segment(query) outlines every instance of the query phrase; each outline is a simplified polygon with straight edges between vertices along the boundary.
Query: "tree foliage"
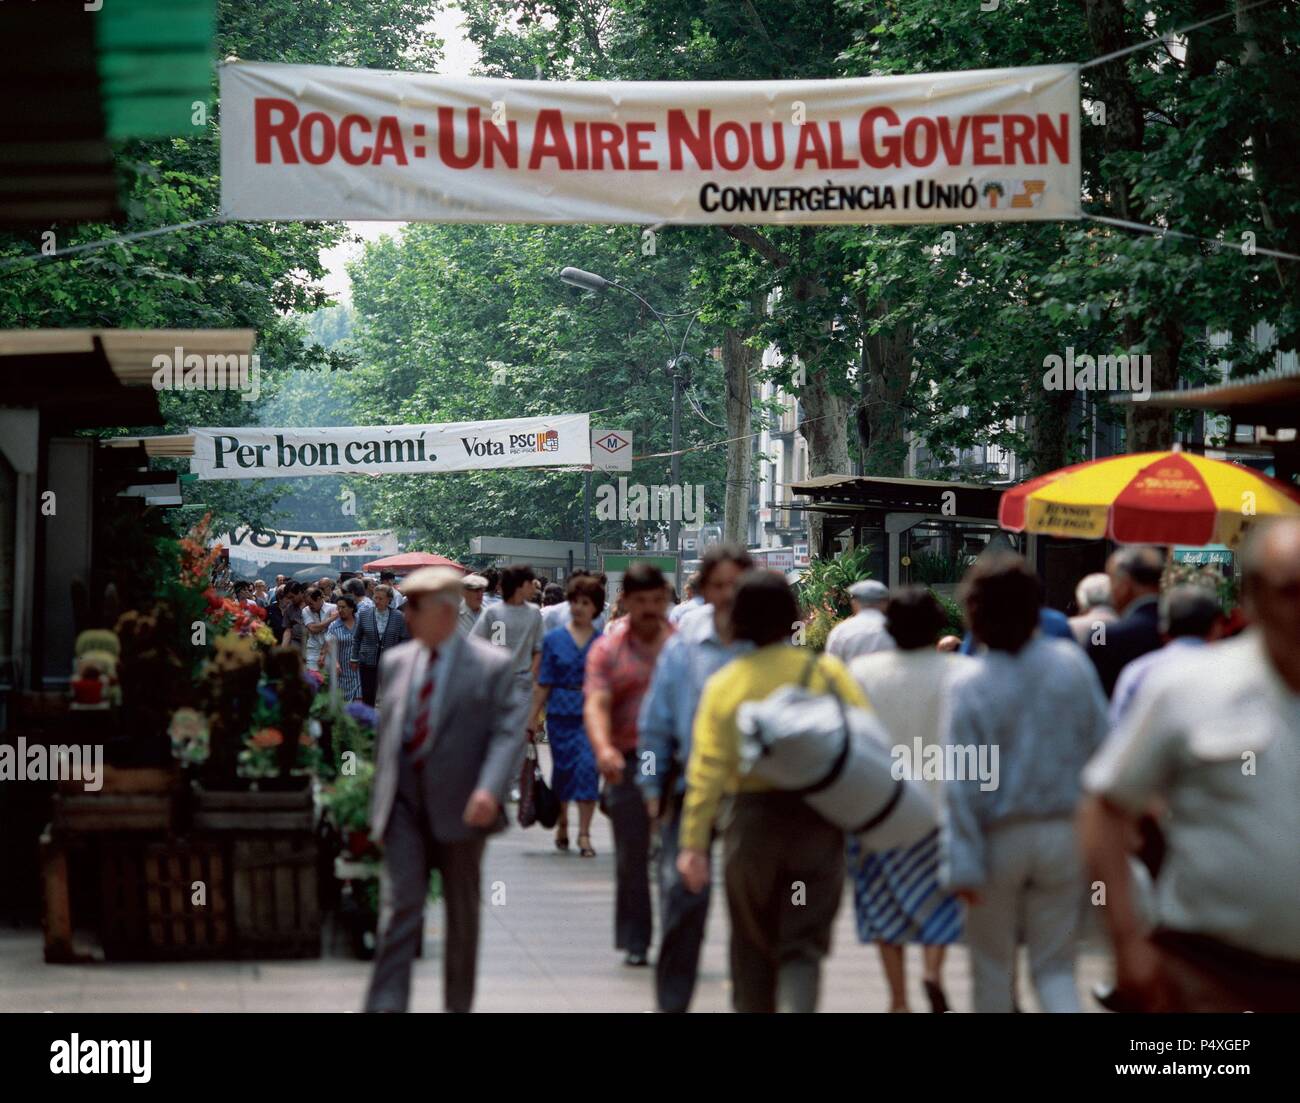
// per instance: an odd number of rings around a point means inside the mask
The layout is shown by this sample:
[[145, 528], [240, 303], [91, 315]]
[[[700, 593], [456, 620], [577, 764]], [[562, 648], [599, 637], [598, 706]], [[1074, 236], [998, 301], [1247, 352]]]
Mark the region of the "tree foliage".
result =
[[[704, 418], [722, 422], [721, 371], [710, 355], [718, 340], [717, 326], [689, 322], [698, 295], [690, 283], [693, 255], [676, 238], [647, 256], [637, 227], [455, 226], [413, 225], [368, 247], [351, 271], [358, 328], [352, 346], [361, 364], [344, 382], [358, 423], [456, 422], [589, 411], [593, 427], [631, 429], [639, 457], [669, 450], [672, 384], [665, 368], [684, 340], [690, 375], [689, 398], [683, 402], [682, 448], [717, 440], [722, 434]], [[417, 541], [462, 555], [475, 534], [580, 540], [583, 534], [581, 473], [552, 469], [486, 471], [420, 478], [351, 479], [366, 518], [401, 518]], [[635, 291], [669, 319], [667, 333], [634, 296], [611, 289], [597, 296], [561, 283], [558, 272], [569, 265], [592, 270]], [[682, 481], [703, 484], [705, 501], [720, 509], [723, 485], [712, 450], [683, 455]], [[593, 540], [613, 545], [646, 538], [661, 525], [612, 522], [593, 525]], [[627, 480], [648, 485], [668, 483], [668, 458], [658, 456], [637, 463]], [[596, 483], [615, 478], [596, 472]]]
[[[64, 257], [40, 259], [41, 232], [0, 234], [0, 328], [250, 328], [255, 330], [264, 392], [273, 396], [278, 380], [297, 370], [338, 369], [347, 360], [314, 341], [305, 341], [300, 317], [325, 306], [329, 300], [318, 282], [325, 274], [320, 253], [344, 240], [347, 230], [340, 224], [297, 222], [209, 224]], [[442, 43], [423, 28], [441, 6], [440, 0], [336, 0], [327, 4], [301, 4], [293, 0], [221, 0], [214, 51], [217, 58], [425, 69], [436, 65]], [[191, 135], [160, 140], [122, 142], [113, 150], [126, 217], [122, 224], [82, 223], [52, 226], [58, 249], [216, 216], [219, 206], [219, 117], [215, 66], [211, 108]], [[191, 425], [242, 425], [256, 422], [259, 404], [241, 401], [236, 392], [190, 391], [161, 393], [162, 425], [122, 427], [118, 433], [182, 433]], [[213, 511], [219, 524], [272, 521], [276, 488], [241, 482], [186, 486], [187, 507], [174, 512], [176, 525], [187, 526], [202, 512]]]
[[[1037, 470], [1078, 457], [1091, 426], [1066, 396], [1043, 389], [1043, 359], [1071, 346], [1082, 352], [1152, 354], [1159, 387], [1207, 379], [1225, 358], [1241, 373], [1269, 365], [1276, 347], [1295, 348], [1297, 265], [1242, 250], [1245, 233], [1275, 249], [1297, 253], [1300, 183], [1283, 162], [1297, 141], [1300, 11], [1282, 3], [1245, 12], [1231, 0], [1168, 0], [1127, 6], [1116, 0], [1004, 0], [994, 12], [938, 0], [829, 0], [792, 4], [774, 0], [532, 0], [516, 3], [466, 0], [469, 32], [481, 49], [486, 73], [565, 79], [760, 79], [883, 75], [1080, 61], [1220, 14], [1234, 17], [1082, 72], [1084, 208], [1221, 242], [1218, 246], [1082, 223], [923, 227], [807, 227], [717, 228], [737, 245], [718, 254], [700, 280], [719, 312], [745, 300], [734, 285], [780, 293], [755, 340], [772, 342], [805, 367], [804, 402], [815, 472], [840, 469], [855, 457], [868, 473], [901, 474], [909, 432], [943, 455], [988, 442], [1015, 449]], [[1140, 410], [1127, 428], [1138, 445], [1170, 442], [1170, 415]], [[1277, 346], [1260, 348], [1252, 338], [1262, 321], [1277, 329]], [[1211, 347], [1211, 333], [1232, 337], [1227, 347]], [[943, 250], [943, 230], [954, 231], [953, 249]], [[1107, 125], [1089, 125], [1105, 105]]]
[[[921, 441], [958, 476], [962, 451], [989, 443], [1011, 449], [1040, 472], [1081, 456], [1094, 418], [1122, 420], [1130, 447], [1168, 445], [1175, 423], [1161, 410], [1080, 405], [1043, 387], [1044, 357], [1065, 352], [1151, 354], [1157, 388], [1208, 380], [1226, 359], [1237, 374], [1258, 370], [1297, 345], [1299, 266], [1249, 246], [1300, 254], [1300, 185], [1293, 159], [1300, 142], [1300, 7], [1279, 2], [1251, 8], [1240, 0], [1004, 0], [992, 13], [961, 0], [460, 0], [483, 74], [532, 79], [713, 80], [806, 79], [978, 69], [1083, 61], [1141, 42], [1150, 46], [1081, 70], [1084, 210], [1176, 231], [1155, 237], [1095, 222], [917, 226], [663, 227], [647, 253], [641, 227], [412, 226], [369, 247], [355, 267], [355, 313], [326, 310], [321, 253], [344, 238], [344, 227], [316, 222], [206, 225], [62, 259], [32, 261], [38, 235], [0, 235], [0, 326], [249, 327], [256, 329], [268, 398], [255, 409], [231, 393], [164, 394], [161, 431], [263, 420], [372, 423], [467, 420], [589, 410], [595, 423], [634, 430], [639, 461], [631, 481], [667, 482], [671, 385], [663, 369], [697, 310], [688, 342], [691, 383], [683, 410], [683, 482], [703, 484], [712, 520], [724, 501], [724, 441], [741, 424], [711, 349], [735, 352], [773, 346], [782, 354], [768, 372], [797, 394], [814, 471], [902, 474], [910, 441]], [[359, 498], [358, 524], [402, 525], [410, 541], [462, 555], [476, 533], [581, 538], [581, 476], [574, 472], [540, 470], [430, 478], [349, 479], [298, 487], [203, 484], [192, 497], [222, 523], [272, 520], [277, 492], [299, 524], [330, 515], [346, 484]], [[221, 0], [217, 54], [257, 60], [434, 70], [443, 45], [426, 30], [440, 0], [339, 0], [326, 4]], [[182, 138], [122, 144], [116, 152], [127, 216], [125, 225], [54, 226], [59, 247], [215, 215], [218, 206], [217, 120]], [[668, 338], [635, 298], [613, 290], [596, 297], [558, 283], [558, 270], [571, 263], [620, 281], [675, 317]], [[598, 523], [592, 536], [606, 545], [647, 538], [654, 524]], [[334, 369], [329, 387], [315, 387], [292, 373]], [[1160, 42], [1172, 31], [1222, 14], [1231, 17]]]

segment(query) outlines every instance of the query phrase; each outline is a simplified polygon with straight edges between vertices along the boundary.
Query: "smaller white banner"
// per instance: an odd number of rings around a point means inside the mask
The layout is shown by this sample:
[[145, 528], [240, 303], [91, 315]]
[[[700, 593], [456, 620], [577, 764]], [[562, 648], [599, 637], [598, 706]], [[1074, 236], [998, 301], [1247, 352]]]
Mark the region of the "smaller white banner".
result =
[[611, 471], [631, 471], [633, 450], [632, 445], [633, 436], [631, 431], [618, 429], [591, 429], [591, 462], [594, 470]]
[[552, 466], [587, 466], [591, 460], [588, 414], [564, 415], [458, 423], [362, 427], [293, 428], [236, 427], [190, 429], [195, 441], [190, 471], [201, 479], [290, 478], [316, 474], [352, 473], [375, 474], [409, 473], [430, 474], [466, 470]]
[[219, 545], [228, 550], [232, 558], [255, 560], [262, 563], [274, 561], [300, 559], [305, 561], [320, 562], [329, 557], [354, 555], [383, 556], [398, 554], [399, 544], [395, 530], [375, 530], [333, 533], [291, 531], [287, 530], [258, 530], [245, 526], [220, 535], [211, 541], [211, 546]]

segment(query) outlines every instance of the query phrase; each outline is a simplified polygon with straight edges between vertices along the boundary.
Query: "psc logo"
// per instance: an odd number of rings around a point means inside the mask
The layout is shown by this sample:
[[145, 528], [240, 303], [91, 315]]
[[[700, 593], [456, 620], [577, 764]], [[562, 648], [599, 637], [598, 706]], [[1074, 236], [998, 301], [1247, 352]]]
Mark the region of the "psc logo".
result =
[[512, 454], [524, 452], [558, 452], [560, 447], [558, 431], [553, 429], [537, 433], [509, 434], [509, 450]]

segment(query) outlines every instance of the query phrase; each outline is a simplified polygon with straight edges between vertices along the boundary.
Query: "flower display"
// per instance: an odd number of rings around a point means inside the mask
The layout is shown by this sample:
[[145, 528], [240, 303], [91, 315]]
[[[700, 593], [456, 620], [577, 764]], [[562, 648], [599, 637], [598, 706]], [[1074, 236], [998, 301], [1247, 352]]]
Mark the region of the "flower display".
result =
[[253, 746], [259, 748], [266, 748], [279, 747], [283, 741], [283, 735], [281, 731], [275, 728], [267, 727], [252, 733], [250, 740]]
[[118, 662], [118, 655], [107, 651], [94, 650], [81, 653], [77, 660], [77, 673], [80, 678], [88, 678], [103, 677], [107, 679], [115, 678]]
[[214, 658], [219, 661], [224, 658], [240, 662], [258, 660], [256, 644], [249, 637], [230, 632], [216, 638], [213, 643], [214, 651]]
[[274, 644], [274, 635], [266, 624], [267, 611], [259, 606], [238, 601], [222, 592], [221, 545], [208, 546], [212, 527], [211, 514], [207, 514], [181, 540], [170, 543], [176, 558], [175, 575], [165, 587], [164, 598], [176, 607], [183, 625], [202, 619], [214, 635], [236, 634], [268, 647]]
[[[244, 746], [238, 756], [239, 772], [242, 776], [252, 778], [283, 777], [282, 763], [285, 734], [281, 729], [274, 727], [263, 727], [249, 733], [244, 740]], [[319, 764], [320, 754], [317, 740], [305, 729], [298, 735], [294, 757], [295, 768], [292, 773], [315, 772]]]
[[189, 707], [178, 708], [172, 715], [169, 730], [174, 757], [184, 763], [200, 763], [207, 759], [209, 751], [209, 732], [207, 719], [201, 712]]
[[223, 633], [232, 632], [243, 637], [252, 637], [259, 643], [274, 644], [274, 634], [266, 624], [266, 610], [260, 606], [238, 602], [234, 598], [217, 594], [211, 586], [203, 591], [203, 596], [207, 604], [205, 617], [212, 626]]
[[[208, 665], [217, 676], [219, 662], [242, 664], [248, 675], [240, 696], [248, 701], [247, 719], [231, 717], [230, 731], [238, 751], [232, 767], [240, 776], [252, 778], [282, 777], [315, 771], [320, 759], [319, 738], [322, 726], [308, 717], [320, 682], [303, 675], [300, 653], [290, 648], [275, 648], [265, 653], [250, 639], [232, 631], [215, 642], [218, 658]], [[222, 697], [213, 698], [220, 707]]]
[[358, 700], [347, 703], [344, 710], [347, 715], [372, 731], [378, 728], [378, 714], [377, 709]]

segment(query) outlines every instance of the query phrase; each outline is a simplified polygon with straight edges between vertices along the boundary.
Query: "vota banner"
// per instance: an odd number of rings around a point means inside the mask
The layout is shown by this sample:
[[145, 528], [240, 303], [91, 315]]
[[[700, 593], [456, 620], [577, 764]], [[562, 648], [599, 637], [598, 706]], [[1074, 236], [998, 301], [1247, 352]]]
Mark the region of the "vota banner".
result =
[[318, 562], [327, 557], [354, 555], [383, 556], [396, 554], [400, 548], [395, 530], [371, 530], [351, 532], [328, 533], [281, 530], [262, 530], [245, 526], [236, 528], [210, 541], [211, 546], [219, 545], [229, 551], [232, 558], [255, 559], [265, 562], [300, 559]]
[[287, 478], [316, 474], [347, 473], [381, 474], [400, 473], [436, 473], [479, 469], [590, 465], [591, 461], [588, 414], [458, 423], [346, 428], [190, 428], [195, 441], [190, 471], [201, 479]]
[[715, 82], [552, 82], [451, 78], [374, 70], [237, 62], [222, 66], [222, 212], [227, 219], [398, 220], [454, 222], [739, 223], [935, 223], [1080, 218], [1079, 73], [1074, 65], [821, 81]]

